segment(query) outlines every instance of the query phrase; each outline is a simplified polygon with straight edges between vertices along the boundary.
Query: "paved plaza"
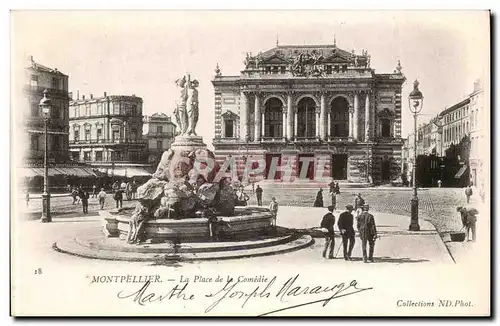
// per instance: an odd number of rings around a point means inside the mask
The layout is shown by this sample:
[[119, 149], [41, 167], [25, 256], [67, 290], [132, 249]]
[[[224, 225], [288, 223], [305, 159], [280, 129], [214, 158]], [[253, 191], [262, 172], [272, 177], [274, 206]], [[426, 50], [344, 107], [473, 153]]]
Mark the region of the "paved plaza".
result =
[[[413, 192], [408, 188], [369, 188], [357, 189], [347, 188], [341, 190], [341, 195], [337, 197], [337, 218], [345, 204], [353, 202], [355, 194], [361, 192], [375, 217], [382, 237], [377, 243], [376, 254], [385, 258], [380, 261], [400, 263], [407, 262], [428, 262], [432, 261], [447, 262], [466, 260], [474, 245], [472, 242], [456, 243], [450, 241], [448, 232], [461, 229], [461, 224], [459, 216], [455, 209], [457, 205], [466, 205], [463, 189], [435, 188], [418, 190], [420, 202], [419, 211], [421, 232], [414, 233], [407, 231], [410, 221], [410, 199]], [[20, 210], [23, 214], [17, 218], [23, 226], [19, 233], [31, 239], [23, 242], [23, 246], [28, 246], [30, 251], [41, 251], [44, 257], [49, 256], [58, 261], [83, 260], [80, 258], [53, 252], [51, 246], [59, 235], [87, 228], [91, 232], [99, 232], [100, 225], [99, 208], [96, 197], [89, 200], [89, 214], [85, 217], [81, 211], [81, 204], [73, 205], [71, 197], [63, 194], [53, 196], [51, 203], [54, 223], [42, 224], [38, 222], [41, 206], [40, 196], [33, 195], [28, 207], [20, 198], [17, 202]], [[317, 192], [316, 188], [294, 189], [264, 188], [263, 204], [267, 206], [271, 198], [276, 197], [280, 205], [278, 220], [280, 226], [298, 229], [318, 228], [322, 215], [326, 213], [326, 208], [315, 208], [311, 207]], [[279, 260], [308, 259], [319, 260], [324, 243], [323, 238], [316, 238], [313, 246], [299, 251], [280, 255]], [[478, 223], [478, 234], [487, 232], [488, 226], [483, 224], [480, 215]], [[481, 207], [478, 196], [473, 196], [469, 206]], [[112, 209], [115, 204], [110, 194], [106, 201], [106, 209]], [[256, 205], [256, 198], [249, 189], [250, 205]], [[330, 201], [325, 188], [324, 195], [324, 207], [328, 206]], [[136, 205], [134, 200], [128, 201], [124, 200], [124, 208]], [[276, 256], [250, 258], [248, 259], [275, 260]], [[354, 255], [360, 258], [361, 254], [359, 243], [355, 248]], [[340, 238], [337, 238], [337, 248], [340, 243]], [[414, 247], [422, 248], [415, 252]], [[29, 236], [36, 233], [37, 237]], [[340, 251], [338, 258], [342, 256]]]

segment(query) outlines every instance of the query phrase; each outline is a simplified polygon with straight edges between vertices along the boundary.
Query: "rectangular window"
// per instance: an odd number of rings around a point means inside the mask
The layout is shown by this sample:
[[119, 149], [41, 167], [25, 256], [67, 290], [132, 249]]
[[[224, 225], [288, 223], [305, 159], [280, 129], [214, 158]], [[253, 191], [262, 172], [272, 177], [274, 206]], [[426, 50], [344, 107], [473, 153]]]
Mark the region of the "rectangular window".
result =
[[97, 141], [100, 141], [102, 137], [102, 128], [98, 128], [96, 131], [96, 137]]
[[36, 75], [31, 75], [30, 85], [33, 87], [38, 87], [38, 76]]
[[87, 116], [91, 116], [91, 108], [90, 104], [87, 104], [85, 108], [85, 115]]
[[157, 140], [157, 148], [158, 150], [162, 150], [163, 148], [163, 141], [161, 140]]
[[162, 126], [157, 126], [157, 130], [156, 128], [157, 132], [157, 134], [161, 135], [163, 133], [163, 129]]
[[390, 120], [386, 119], [382, 119], [381, 121], [382, 125], [381, 128], [382, 137], [388, 137], [392, 136], [390, 134], [391, 125]]
[[347, 72], [347, 65], [343, 65], [342, 67], [342, 71], [343, 73]]
[[77, 161], [79, 161], [79, 152], [71, 152], [71, 156], [72, 160]]
[[55, 89], [59, 89], [59, 79], [55, 77], [53, 77], [52, 80], [51, 88]]
[[80, 130], [76, 129], [74, 131], [74, 141], [78, 141], [80, 140], [79, 131]]
[[285, 74], [286, 72], [286, 67], [285, 66], [281, 66], [281, 74]]
[[139, 161], [140, 154], [138, 153], [140, 152], [129, 152], [129, 156], [131, 161]]
[[85, 132], [85, 141], [90, 141], [91, 139], [91, 134], [90, 129], [86, 129]]
[[39, 106], [37, 102], [32, 102], [30, 103], [31, 109], [31, 116], [34, 117], [38, 117], [39, 115]]
[[39, 150], [39, 136], [35, 134], [32, 134], [30, 138], [30, 140], [31, 146], [30, 144], [31, 150], [35, 150], [35, 151]]
[[119, 141], [120, 139], [120, 130], [116, 129], [114, 129], [112, 135], [113, 138], [111, 139], [114, 141]]
[[120, 104], [119, 102], [115, 102], [114, 104], [113, 102], [113, 114], [117, 115], [120, 114]]
[[279, 68], [278, 66], [273, 66], [272, 69], [272, 73], [274, 74], [278, 74]]
[[85, 153], [84, 151], [84, 161], [90, 161], [91, 159], [91, 154], [90, 156], [91, 152], [90, 151], [86, 151]]
[[234, 137], [233, 132], [234, 129], [233, 120], [225, 120], [225, 137], [228, 138], [232, 138]]
[[130, 139], [133, 140], [137, 140], [137, 130], [135, 129], [131, 129], [130, 134]]
[[326, 68], [326, 73], [328, 74], [332, 74], [332, 66], [330, 65], [329, 64]]
[[103, 153], [102, 151], [99, 151], [95, 152], [95, 160], [98, 161], [102, 161], [103, 159]]

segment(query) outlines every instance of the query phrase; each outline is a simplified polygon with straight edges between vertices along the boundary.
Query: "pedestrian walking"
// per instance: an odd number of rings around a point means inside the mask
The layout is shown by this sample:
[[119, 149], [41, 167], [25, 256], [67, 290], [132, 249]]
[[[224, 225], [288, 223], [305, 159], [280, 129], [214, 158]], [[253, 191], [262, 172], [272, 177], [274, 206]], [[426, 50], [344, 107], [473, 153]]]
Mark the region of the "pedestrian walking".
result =
[[262, 199], [263, 189], [259, 186], [261, 185], [257, 185], [257, 187], [255, 191], [256, 195], [257, 201], [258, 206], [262, 206]]
[[[368, 261], [373, 262], [374, 249], [375, 243], [376, 238], [378, 237], [376, 227], [374, 216], [368, 212], [369, 210], [369, 205], [364, 204], [362, 208], [362, 212], [357, 219], [357, 226], [360, 237], [362, 244], [363, 260], [366, 264]], [[368, 258], [367, 255], [367, 242], [369, 246]]]
[[470, 241], [470, 233], [472, 233], [472, 241], [475, 242], [476, 240], [476, 226], [477, 218], [476, 216], [479, 212], [474, 208], [467, 208], [459, 206], [458, 208], [457, 206], [457, 212], [461, 213], [461, 217], [462, 223], [465, 228], [467, 237], [467, 241]]
[[98, 200], [99, 202], [101, 211], [103, 209], [104, 209], [105, 200], [106, 196], [106, 193], [104, 188], [101, 188], [101, 190], [98, 195]]
[[90, 197], [88, 192], [84, 191], [82, 194], [81, 199], [83, 212], [84, 214], [88, 214], [88, 203], [89, 197]]
[[345, 260], [352, 260], [352, 251], [354, 247], [355, 241], [355, 232], [353, 226], [353, 217], [352, 212], [354, 208], [349, 203], [346, 207], [346, 211], [340, 214], [338, 221], [338, 227], [342, 237], [343, 251], [343, 255]]
[[365, 204], [365, 200], [362, 198], [361, 193], [358, 193], [356, 196], [354, 203], [354, 208], [356, 216], [357, 217], [361, 214], [362, 210], [362, 208]]
[[25, 197], [26, 205], [28, 208], [30, 198], [29, 191], [27, 188], [25, 191]]
[[336, 191], [336, 187], [335, 189], [336, 185], [335, 180], [332, 178], [330, 183], [328, 184], [329, 188], [329, 192], [332, 193]]
[[471, 185], [470, 184], [466, 187], [465, 192], [467, 203], [471, 202], [470, 201], [470, 197], [472, 196], [473, 192]]
[[115, 191], [114, 195], [114, 199], [116, 203], [116, 208], [122, 208], [123, 202], [123, 190], [121, 189], [119, 189]]
[[119, 189], [120, 187], [119, 181], [115, 181], [112, 186], [112, 190], [115, 191]]
[[72, 204], [74, 205], [78, 203], [79, 201], [78, 192], [76, 188], [74, 188], [71, 193], [72, 199], [73, 197], [73, 202]]
[[126, 189], [125, 192], [126, 190], [125, 194], [126, 192], [127, 201], [130, 201], [132, 198], [132, 183], [130, 182], [129, 181], [126, 185]]
[[442, 186], [442, 182], [443, 181], [439, 180], [437, 182], [439, 188], [443, 187]]
[[334, 186], [335, 190], [335, 194], [338, 195], [340, 194], [340, 187], [338, 181], [335, 181], [335, 188]]
[[334, 210], [336, 210], [336, 197], [337, 195], [334, 188], [333, 192], [330, 192], [331, 202], [332, 207], [333, 205]]
[[333, 206], [329, 206], [328, 211], [323, 217], [321, 222], [320, 227], [324, 229], [325, 241], [325, 246], [322, 255], [325, 259], [328, 251], [328, 259], [334, 259], [333, 253], [335, 245], [334, 233], [335, 217], [333, 214]]
[[275, 197], [272, 197], [272, 198], [271, 202], [269, 206], [269, 210], [270, 210], [273, 217], [272, 226], [275, 227], [276, 227], [276, 222], [279, 205], [278, 204]]
[[320, 188], [317, 193], [314, 203], [314, 207], [322, 207], [324, 206], [323, 201], [323, 190], [324, 189]]
[[97, 192], [97, 188], [96, 184], [93, 184], [92, 189], [93, 189], [92, 192], [92, 198], [96, 198], [98, 193]]

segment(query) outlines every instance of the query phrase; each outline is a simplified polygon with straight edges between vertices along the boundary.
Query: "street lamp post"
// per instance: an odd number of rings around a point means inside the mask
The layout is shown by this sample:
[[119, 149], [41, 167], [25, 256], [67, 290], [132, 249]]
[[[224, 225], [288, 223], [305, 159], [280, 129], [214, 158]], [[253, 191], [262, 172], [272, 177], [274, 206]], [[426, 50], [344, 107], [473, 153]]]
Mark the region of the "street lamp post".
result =
[[419, 200], [417, 194], [416, 176], [417, 156], [417, 116], [421, 111], [423, 107], [423, 100], [424, 98], [422, 92], [418, 90], [419, 83], [416, 79], [413, 84], [414, 87], [408, 98], [410, 112], [414, 115], [414, 153], [413, 176], [413, 195], [411, 199], [411, 222], [409, 228], [410, 231], [420, 231], [420, 227], [418, 221], [418, 206]]
[[50, 209], [50, 196], [48, 174], [48, 123], [50, 118], [51, 102], [47, 97], [47, 89], [44, 92], [44, 97], [40, 100], [39, 105], [43, 115], [44, 121], [45, 130], [44, 135], [45, 135], [44, 158], [44, 190], [42, 196], [42, 211], [41, 222], [45, 223], [52, 221]]

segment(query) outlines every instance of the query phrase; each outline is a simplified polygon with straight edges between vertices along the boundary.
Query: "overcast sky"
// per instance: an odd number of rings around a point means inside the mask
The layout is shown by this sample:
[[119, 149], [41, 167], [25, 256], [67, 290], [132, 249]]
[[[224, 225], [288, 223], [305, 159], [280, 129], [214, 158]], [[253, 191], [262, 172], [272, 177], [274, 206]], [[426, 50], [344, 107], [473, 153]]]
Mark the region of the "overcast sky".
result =
[[418, 123], [428, 120], [472, 91], [475, 78], [489, 78], [489, 12], [441, 11], [402, 12], [398, 11], [202, 11], [76, 11], [38, 12], [20, 11], [12, 13], [12, 59], [16, 60], [32, 54], [36, 62], [58, 69], [69, 76], [69, 88], [75, 94], [101, 96], [105, 91], [109, 94], [137, 95], [144, 99], [144, 115], [160, 111], [172, 115], [177, 92], [174, 81], [188, 71], [200, 81], [200, 120], [198, 130], [208, 145], [212, 143], [214, 123], [214, 96], [211, 81], [217, 61], [224, 75], [240, 75], [246, 51], [255, 53], [275, 47], [277, 34], [280, 44], [332, 44], [335, 33], [338, 47], [348, 51], [354, 50], [358, 53], [365, 48], [371, 55], [371, 67], [379, 73], [392, 72], [400, 59], [407, 80], [403, 88], [403, 137], [412, 131], [412, 118], [408, 111], [407, 96], [416, 78], [425, 97], [423, 114]]

